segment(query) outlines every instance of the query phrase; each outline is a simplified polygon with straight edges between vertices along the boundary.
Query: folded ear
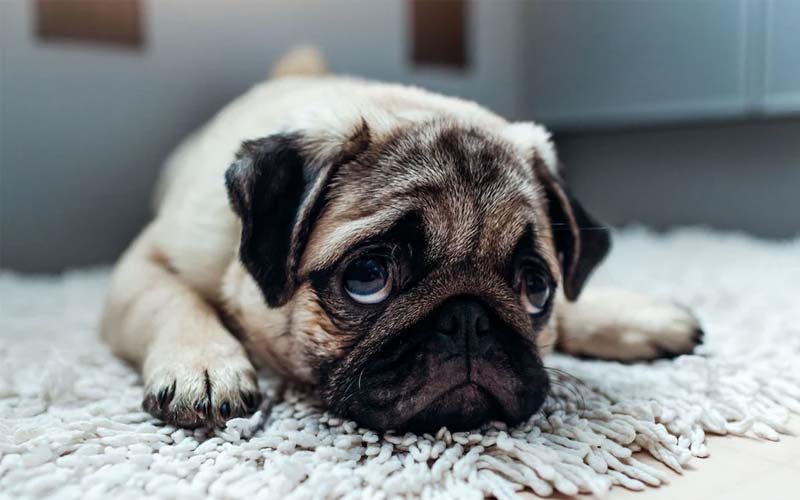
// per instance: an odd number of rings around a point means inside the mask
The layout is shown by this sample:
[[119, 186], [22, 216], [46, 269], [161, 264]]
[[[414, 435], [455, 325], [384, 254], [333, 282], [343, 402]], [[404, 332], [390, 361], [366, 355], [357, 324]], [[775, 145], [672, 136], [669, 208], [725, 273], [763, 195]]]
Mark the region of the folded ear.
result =
[[542, 126], [532, 122], [517, 122], [509, 125], [500, 131], [502, 136], [516, 146], [524, 158], [532, 158], [535, 177], [543, 187], [547, 197], [548, 213], [551, 223], [555, 246], [558, 253], [562, 271], [565, 296], [572, 301], [577, 299], [584, 284], [593, 270], [602, 260], [610, 248], [610, 237], [608, 229], [591, 217], [568, 191], [558, 175], [558, 163], [556, 151], [549, 132]]
[[273, 308], [285, 304], [292, 295], [297, 285], [297, 270], [313, 225], [324, 203], [329, 182], [340, 165], [351, 158], [355, 147], [364, 147], [369, 136], [365, 124], [360, 131], [356, 143], [341, 144], [334, 155], [332, 147], [326, 157], [306, 153], [312, 150], [300, 134], [280, 134], [244, 142], [235, 161], [226, 172], [225, 179], [231, 206], [241, 220], [240, 260], [258, 284], [268, 304]]
[[608, 252], [611, 244], [609, 230], [588, 214], [577, 200], [571, 195], [557, 175], [540, 158], [534, 157], [534, 173], [546, 192], [548, 214], [550, 219], [556, 251], [558, 252], [562, 270], [564, 294], [571, 301], [576, 300], [592, 271], [603, 259]]

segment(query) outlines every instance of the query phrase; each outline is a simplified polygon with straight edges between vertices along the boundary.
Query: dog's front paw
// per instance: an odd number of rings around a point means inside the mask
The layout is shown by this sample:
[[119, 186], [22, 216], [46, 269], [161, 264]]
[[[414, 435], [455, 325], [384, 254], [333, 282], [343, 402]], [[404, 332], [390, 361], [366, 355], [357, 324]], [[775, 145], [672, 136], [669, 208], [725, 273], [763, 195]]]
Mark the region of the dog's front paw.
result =
[[[207, 346], [200, 352], [168, 353], [156, 352], [149, 355], [145, 369], [145, 394], [142, 405], [146, 411], [170, 424], [187, 428], [193, 428], [201, 426], [220, 427], [230, 418], [245, 416], [254, 412], [261, 400], [254, 368], [243, 352], [229, 353], [215, 353]], [[187, 347], [190, 351], [195, 347]]]
[[618, 359], [627, 361], [648, 360], [676, 357], [680, 355], [693, 353], [697, 346], [703, 343], [704, 333], [696, 317], [687, 309], [679, 305], [666, 302], [648, 301], [648, 303], [642, 303], [639, 308], [631, 310], [620, 324]]
[[582, 356], [623, 361], [643, 361], [672, 357], [692, 353], [703, 340], [703, 331], [696, 317], [685, 307], [639, 294], [617, 289], [597, 289], [586, 293], [576, 304], [565, 304], [559, 315], [562, 330], [559, 345], [569, 353]]

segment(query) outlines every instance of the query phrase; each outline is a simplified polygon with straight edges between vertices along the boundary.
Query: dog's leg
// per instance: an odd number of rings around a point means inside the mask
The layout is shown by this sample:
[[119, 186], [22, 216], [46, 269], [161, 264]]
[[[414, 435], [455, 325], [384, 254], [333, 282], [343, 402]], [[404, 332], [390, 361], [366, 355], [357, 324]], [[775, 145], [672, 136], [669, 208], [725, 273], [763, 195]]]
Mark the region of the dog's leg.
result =
[[255, 371], [242, 346], [221, 323], [213, 307], [202, 297], [183, 282], [157, 247], [151, 226], [132, 245], [115, 269], [101, 327], [102, 335], [116, 354], [141, 367], [145, 385], [143, 406], [147, 411], [169, 423], [187, 427], [203, 425], [221, 425], [226, 419], [253, 411], [259, 400]]
[[611, 288], [593, 288], [589, 286], [575, 303], [569, 303], [560, 296], [555, 309], [558, 327], [558, 349], [574, 355], [624, 361], [650, 360], [690, 353], [701, 343], [703, 334], [697, 319], [688, 309], [673, 303], [657, 300], [642, 294]]

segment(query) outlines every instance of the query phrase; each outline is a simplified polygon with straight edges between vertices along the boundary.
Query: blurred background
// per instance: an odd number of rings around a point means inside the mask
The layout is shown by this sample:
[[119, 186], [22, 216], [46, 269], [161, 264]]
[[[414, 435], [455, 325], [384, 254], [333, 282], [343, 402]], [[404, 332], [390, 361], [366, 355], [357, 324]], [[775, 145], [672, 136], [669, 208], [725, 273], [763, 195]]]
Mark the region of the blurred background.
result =
[[475, 100], [510, 118], [541, 121], [554, 131], [568, 182], [591, 212], [614, 225], [641, 223], [659, 229], [689, 225], [744, 231], [767, 238], [788, 238], [800, 233], [800, 0], [335, 0], [36, 0], [0, 0], [0, 267], [39, 273], [112, 262], [149, 218], [151, 193], [161, 162], [178, 141], [227, 102], [263, 78], [280, 53], [301, 42], [321, 47], [333, 71], [413, 84]]

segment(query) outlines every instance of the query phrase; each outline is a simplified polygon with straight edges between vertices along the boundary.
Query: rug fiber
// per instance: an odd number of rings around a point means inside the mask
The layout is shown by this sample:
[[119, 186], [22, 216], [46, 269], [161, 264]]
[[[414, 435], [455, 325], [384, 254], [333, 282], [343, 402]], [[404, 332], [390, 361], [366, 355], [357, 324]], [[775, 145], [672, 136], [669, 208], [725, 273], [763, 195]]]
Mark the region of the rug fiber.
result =
[[268, 402], [252, 418], [232, 420], [222, 431], [187, 431], [164, 425], [141, 411], [142, 385], [135, 372], [112, 356], [98, 339], [96, 325], [109, 275], [106, 269], [70, 272], [56, 277], [32, 277], [0, 272], [0, 498], [140, 498], [144, 495], [168, 498], [482, 498], [487, 495], [509, 500], [525, 490], [541, 494], [590, 492], [604, 495], [614, 484], [636, 490], [667, 483], [669, 475], [636, 459], [635, 452], [645, 452], [678, 473], [689, 461], [714, 455], [704, 444], [707, 433], [743, 435], [777, 441], [791, 412], [800, 413], [800, 240], [768, 243], [743, 236], [690, 229], [659, 236], [637, 228], [617, 233], [614, 251], [593, 282], [623, 285], [688, 305], [698, 314], [706, 330], [706, 343], [697, 354], [648, 364], [627, 365], [554, 356], [546, 360], [557, 382], [544, 410], [525, 424], [510, 430], [499, 422], [472, 432], [451, 433], [444, 429], [433, 435], [379, 434], [325, 413], [314, 399], [295, 388], [279, 391], [280, 381], [266, 374], [260, 380]]

